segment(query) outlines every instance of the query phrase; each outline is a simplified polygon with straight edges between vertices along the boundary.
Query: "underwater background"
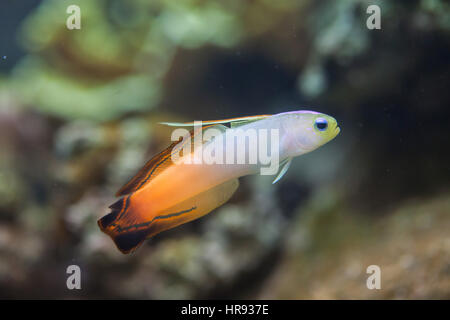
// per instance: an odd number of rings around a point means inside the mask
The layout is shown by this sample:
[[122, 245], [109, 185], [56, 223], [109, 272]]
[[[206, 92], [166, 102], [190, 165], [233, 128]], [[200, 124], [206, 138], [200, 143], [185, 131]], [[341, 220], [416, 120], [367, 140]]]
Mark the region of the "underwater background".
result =
[[[159, 299], [212, 298], [287, 299], [450, 299], [450, 3], [438, 0], [403, 1], [325, 0], [239, 0], [217, 1], [195, 0], [112, 0], [26, 1], [2, 2], [0, 14], [0, 298], [134, 298]], [[132, 255], [121, 255], [109, 237], [99, 230], [96, 221], [108, 212], [116, 191], [135, 174], [149, 158], [169, 145], [171, 129], [157, 124], [161, 121], [193, 121], [276, 113], [303, 109], [323, 112], [336, 118], [342, 131], [337, 138], [314, 152], [295, 159], [288, 173], [274, 186], [271, 177], [257, 175], [240, 178], [241, 186], [229, 202], [203, 218], [155, 236]], [[81, 290], [68, 290], [66, 268], [75, 264], [81, 267]], [[368, 290], [366, 267], [377, 264], [381, 269], [381, 290]], [[66, 8], [74, 3], [81, 8], [81, 29], [68, 30]], [[370, 3], [381, 7], [381, 29], [369, 30], [366, 25]]]

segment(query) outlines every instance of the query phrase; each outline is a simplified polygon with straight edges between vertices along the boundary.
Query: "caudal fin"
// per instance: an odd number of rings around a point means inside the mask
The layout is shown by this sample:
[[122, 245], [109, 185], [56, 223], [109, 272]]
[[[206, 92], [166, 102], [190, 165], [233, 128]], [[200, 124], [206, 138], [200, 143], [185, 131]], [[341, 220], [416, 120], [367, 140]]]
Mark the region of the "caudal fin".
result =
[[122, 225], [129, 219], [120, 219], [125, 216], [129, 217], [132, 213], [129, 208], [130, 196], [126, 196], [110, 206], [111, 212], [98, 220], [98, 225], [102, 231], [110, 236], [119, 250], [123, 253], [127, 254], [137, 249], [146, 238], [148, 233], [146, 229], [134, 228]]

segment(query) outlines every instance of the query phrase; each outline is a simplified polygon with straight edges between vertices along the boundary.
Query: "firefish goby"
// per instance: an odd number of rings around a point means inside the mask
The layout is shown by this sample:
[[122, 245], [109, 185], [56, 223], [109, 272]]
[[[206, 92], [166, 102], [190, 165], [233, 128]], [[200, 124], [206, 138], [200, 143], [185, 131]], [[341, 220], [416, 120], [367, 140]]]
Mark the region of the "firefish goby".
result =
[[[221, 120], [203, 121], [201, 128], [194, 127], [195, 123], [176, 123], [166, 122], [162, 124], [180, 128], [187, 127], [195, 128], [148, 161], [140, 171], [117, 192], [116, 196], [121, 198], [109, 207], [112, 211], [97, 221], [100, 229], [111, 237], [120, 251], [125, 254], [136, 250], [144, 240], [164, 231], [204, 216], [229, 200], [238, 187], [238, 177], [263, 172], [263, 166], [269, 166], [258, 158], [256, 161], [212, 162], [197, 161], [200, 152], [207, 150], [213, 155], [226, 157], [226, 153], [233, 151], [235, 161], [239, 152], [237, 145], [230, 150], [226, 143], [230, 129], [241, 130], [240, 133], [267, 131], [266, 135], [257, 135], [257, 142], [246, 141], [242, 146], [245, 160], [251, 158], [250, 152], [255, 149], [255, 145], [263, 146], [271, 132], [276, 134], [276, 141], [269, 141], [269, 151], [277, 155], [279, 173], [273, 182], [277, 182], [286, 173], [293, 158], [312, 151], [323, 145], [336, 137], [340, 131], [336, 120], [328, 115], [311, 111], [295, 111], [271, 115], [263, 115]], [[200, 140], [200, 148], [195, 148], [196, 137], [214, 128], [215, 135]], [[190, 147], [194, 140], [194, 147]]]

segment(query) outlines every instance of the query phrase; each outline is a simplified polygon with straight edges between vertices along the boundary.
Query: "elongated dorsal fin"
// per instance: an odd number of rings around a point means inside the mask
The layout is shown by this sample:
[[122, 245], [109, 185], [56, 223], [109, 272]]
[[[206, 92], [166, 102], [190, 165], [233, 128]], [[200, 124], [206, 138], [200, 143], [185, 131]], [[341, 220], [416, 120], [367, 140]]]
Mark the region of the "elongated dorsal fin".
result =
[[[129, 194], [138, 190], [149, 182], [160, 173], [173, 164], [171, 157], [172, 151], [175, 147], [181, 150], [185, 144], [189, 142], [189, 139], [184, 139], [185, 137], [179, 139], [179, 141], [174, 142], [161, 152], [150, 159], [138, 173], [128, 182], [123, 186], [119, 190], [116, 194], [117, 197]], [[201, 128], [201, 130], [192, 129], [189, 134], [192, 141], [196, 135], [205, 130], [211, 128], [216, 128], [222, 131], [226, 129], [226, 127], [219, 125], [206, 125]]]
[[[234, 118], [219, 120], [212, 120], [202, 121], [202, 125], [222, 124], [231, 123], [233, 128], [233, 123], [239, 125], [243, 125], [243, 124], [263, 119], [268, 117], [272, 115], [257, 115], [255, 116], [251, 116]], [[169, 126], [184, 127], [189, 127], [194, 126], [194, 122], [181, 123], [179, 122], [161, 122], [159, 123], [165, 125]]]
[[273, 184], [274, 184], [280, 180], [285, 174], [288, 170], [291, 164], [292, 160], [292, 158], [288, 158], [285, 163], [283, 167], [277, 176], [272, 183]]

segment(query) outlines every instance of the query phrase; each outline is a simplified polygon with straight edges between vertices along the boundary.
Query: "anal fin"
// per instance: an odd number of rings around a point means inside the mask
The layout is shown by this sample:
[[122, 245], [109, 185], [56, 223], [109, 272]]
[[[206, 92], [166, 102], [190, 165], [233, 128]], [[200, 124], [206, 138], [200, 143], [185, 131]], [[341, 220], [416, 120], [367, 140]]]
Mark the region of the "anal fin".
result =
[[239, 185], [238, 179], [233, 179], [226, 182], [179, 203], [158, 213], [154, 218], [148, 229], [148, 237], [151, 237], [165, 230], [170, 229], [199, 218], [209, 213], [229, 200], [237, 189]]
[[140, 220], [141, 215], [137, 215], [130, 206], [132, 199], [132, 195], [128, 195], [110, 206], [112, 212], [97, 221], [101, 230], [111, 237], [119, 250], [125, 254], [135, 251], [141, 245], [145, 239], [149, 238], [159, 233], [196, 219], [207, 214], [216, 208], [228, 201], [237, 189], [239, 185], [238, 179], [232, 179], [215, 187], [194, 196], [168, 208], [149, 216], [147, 220]]

